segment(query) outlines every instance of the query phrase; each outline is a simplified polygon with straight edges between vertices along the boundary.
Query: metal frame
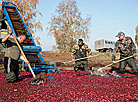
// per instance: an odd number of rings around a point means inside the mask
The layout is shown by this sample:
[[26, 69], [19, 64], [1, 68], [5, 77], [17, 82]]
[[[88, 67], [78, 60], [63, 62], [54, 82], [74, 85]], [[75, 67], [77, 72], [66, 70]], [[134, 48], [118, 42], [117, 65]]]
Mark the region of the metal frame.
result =
[[[58, 69], [55, 62], [54, 66], [49, 64], [47, 66], [46, 64], [40, 53], [42, 50], [42, 49], [40, 46], [37, 50], [38, 45], [37, 47], [32, 37], [26, 24], [22, 18], [16, 6], [10, 5], [6, 5], [10, 3], [8, 2], [3, 2], [2, 9], [3, 7], [3, 14], [7, 15], [4, 17], [4, 20], [8, 20], [7, 21], [13, 31], [13, 33], [17, 39], [17, 36], [14, 29], [11, 21], [7, 11], [5, 7], [10, 7], [15, 8], [24, 25], [25, 29], [26, 27], [27, 32], [31, 39], [34, 44], [34, 46], [32, 46], [24, 45], [23, 51], [28, 50], [33, 51], [31, 50], [36, 50], [34, 51], [38, 52], [39, 59], [37, 60], [41, 60], [45, 65], [41, 65], [38, 67], [37, 68], [34, 64], [34, 67], [31, 68], [35, 71], [46, 71], [46, 69], [49, 71], [58, 71]], [[23, 68], [28, 66], [22, 61], [22, 66]], [[8, 26], [7, 28], [7, 35], [8, 33]], [[31, 47], [30, 49], [28, 48]], [[34, 49], [31, 49], [32, 48]]]

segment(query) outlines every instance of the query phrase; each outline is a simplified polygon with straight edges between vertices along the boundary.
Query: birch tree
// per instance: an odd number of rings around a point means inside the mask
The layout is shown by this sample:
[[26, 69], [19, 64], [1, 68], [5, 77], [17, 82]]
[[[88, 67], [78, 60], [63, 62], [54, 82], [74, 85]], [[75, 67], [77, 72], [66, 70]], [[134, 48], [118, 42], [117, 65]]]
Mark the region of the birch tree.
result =
[[87, 16], [86, 20], [81, 17], [81, 13], [77, 7], [77, 5], [76, 0], [65, 0], [58, 4], [56, 11], [55, 9], [55, 14], [52, 15], [51, 20], [49, 23], [50, 26], [48, 27], [49, 31], [48, 35], [53, 35], [56, 41], [56, 45], [59, 50], [62, 51], [71, 51], [72, 47], [76, 44], [78, 39], [80, 38], [89, 39], [90, 31], [89, 27], [91, 23], [91, 16]]

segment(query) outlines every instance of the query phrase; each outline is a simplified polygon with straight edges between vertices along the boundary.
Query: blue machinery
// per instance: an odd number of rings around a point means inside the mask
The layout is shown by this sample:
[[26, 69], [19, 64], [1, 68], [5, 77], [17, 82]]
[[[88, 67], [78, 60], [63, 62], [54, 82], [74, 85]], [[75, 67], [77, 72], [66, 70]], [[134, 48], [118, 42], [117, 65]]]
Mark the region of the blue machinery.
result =
[[[36, 45], [32, 37], [32, 36], [29, 31], [27, 26], [21, 16], [20, 13], [15, 5], [9, 2], [3, 2], [2, 8], [3, 10], [3, 17], [5, 21], [6, 19], [8, 23], [13, 31], [14, 34], [16, 38], [21, 34], [25, 34], [27, 37], [27, 38], [23, 44], [23, 50], [26, 56], [30, 63], [33, 70], [33, 71], [37, 72], [35, 71], [44, 71], [48, 73], [50, 73], [57, 72], [58, 70], [57, 65], [56, 67], [56, 63], [45, 62], [40, 53], [42, 50], [40, 46], [36, 46]], [[27, 70], [29, 69], [27, 65], [22, 61], [22, 67]], [[8, 33], [8, 29], [7, 27], [7, 31]]]

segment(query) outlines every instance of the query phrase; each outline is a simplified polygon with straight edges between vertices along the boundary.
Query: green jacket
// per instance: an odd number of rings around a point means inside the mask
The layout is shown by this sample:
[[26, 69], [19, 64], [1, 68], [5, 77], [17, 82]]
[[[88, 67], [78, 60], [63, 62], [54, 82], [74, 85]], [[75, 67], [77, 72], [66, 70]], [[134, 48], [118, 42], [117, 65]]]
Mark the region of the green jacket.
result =
[[133, 55], [135, 52], [136, 54], [136, 47], [132, 39], [130, 38], [132, 37], [126, 37], [126, 41], [120, 40], [117, 41], [115, 45], [114, 51], [115, 53], [118, 52], [120, 53], [120, 57], [127, 57]]
[[87, 54], [90, 55], [92, 54], [91, 50], [88, 46], [87, 44], [83, 43], [83, 45], [81, 46], [77, 45], [73, 47], [72, 52], [72, 56], [75, 56], [75, 59], [86, 57], [87, 57]]

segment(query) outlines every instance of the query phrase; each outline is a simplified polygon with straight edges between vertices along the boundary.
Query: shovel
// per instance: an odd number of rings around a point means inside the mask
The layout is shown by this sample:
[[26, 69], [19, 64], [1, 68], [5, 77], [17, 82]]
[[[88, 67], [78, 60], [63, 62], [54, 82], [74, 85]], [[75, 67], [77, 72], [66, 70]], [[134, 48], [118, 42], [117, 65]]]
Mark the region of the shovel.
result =
[[[33, 71], [29, 63], [28, 66], [34, 78], [30, 83], [30, 84], [35, 85], [39, 85], [43, 83], [45, 81], [41, 78], [36, 78], [36, 76]], [[14, 34], [12, 32], [12, 35], [14, 39], [22, 54], [25, 59], [26, 61], [27, 59], [21, 47], [16, 38]], [[9, 29], [11, 29], [9, 25], [5, 19], [5, 22]]]

